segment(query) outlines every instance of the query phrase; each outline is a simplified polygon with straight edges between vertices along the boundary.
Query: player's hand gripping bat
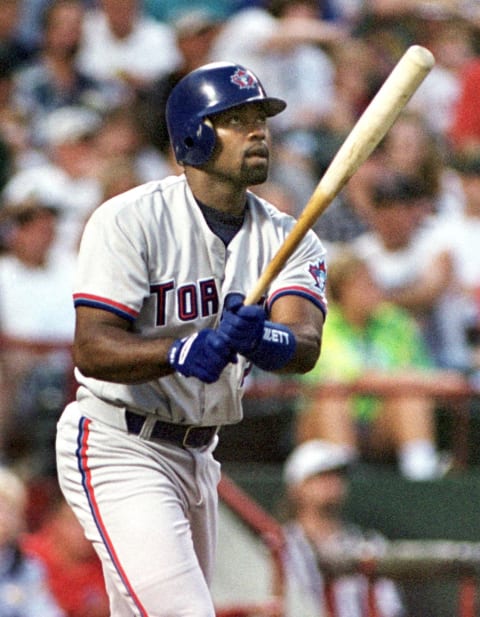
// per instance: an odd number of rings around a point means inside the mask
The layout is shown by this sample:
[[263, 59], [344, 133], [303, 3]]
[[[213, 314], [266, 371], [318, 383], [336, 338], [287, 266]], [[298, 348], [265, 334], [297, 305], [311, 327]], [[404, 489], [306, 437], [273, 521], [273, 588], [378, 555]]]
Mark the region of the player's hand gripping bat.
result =
[[350, 132], [321, 179], [299, 218], [282, 245], [274, 256], [245, 300], [246, 305], [257, 303], [288, 260], [304, 236], [355, 172], [374, 150], [393, 124], [413, 94], [433, 67], [435, 61], [431, 52], [422, 46], [413, 45], [405, 52]]

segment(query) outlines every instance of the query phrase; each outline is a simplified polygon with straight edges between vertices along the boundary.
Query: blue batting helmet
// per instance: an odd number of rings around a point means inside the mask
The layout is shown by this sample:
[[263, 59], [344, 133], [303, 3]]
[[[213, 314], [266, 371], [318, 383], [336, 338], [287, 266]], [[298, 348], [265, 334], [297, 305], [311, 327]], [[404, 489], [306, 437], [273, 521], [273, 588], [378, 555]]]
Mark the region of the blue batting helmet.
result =
[[223, 62], [215, 62], [203, 66], [186, 75], [173, 89], [168, 98], [166, 109], [166, 118], [170, 140], [178, 163], [196, 166], [203, 164], [211, 157], [215, 143], [215, 133], [211, 125], [205, 121], [208, 116], [248, 103], [261, 103], [268, 117], [276, 115], [285, 109], [286, 103], [281, 99], [268, 97], [260, 81], [252, 71], [238, 64]]

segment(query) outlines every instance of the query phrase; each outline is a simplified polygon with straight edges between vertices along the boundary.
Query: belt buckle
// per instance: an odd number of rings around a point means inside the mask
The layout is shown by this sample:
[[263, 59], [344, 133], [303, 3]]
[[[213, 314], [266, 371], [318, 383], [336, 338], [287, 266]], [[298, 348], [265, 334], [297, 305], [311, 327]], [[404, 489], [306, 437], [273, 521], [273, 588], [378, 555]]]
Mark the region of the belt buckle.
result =
[[[186, 448], [189, 447], [195, 448], [202, 447], [206, 446], [211, 443], [213, 438], [218, 432], [219, 427], [200, 427], [192, 425], [193, 426], [188, 426], [183, 437], [182, 442], [182, 447]], [[190, 434], [193, 429], [206, 429], [209, 428], [210, 430], [210, 438], [201, 445], [189, 444], [189, 438]]]
[[190, 433], [194, 427], [195, 426], [189, 426], [186, 430], [184, 436], [183, 435], [182, 446], [183, 448], [189, 447], [188, 440]]

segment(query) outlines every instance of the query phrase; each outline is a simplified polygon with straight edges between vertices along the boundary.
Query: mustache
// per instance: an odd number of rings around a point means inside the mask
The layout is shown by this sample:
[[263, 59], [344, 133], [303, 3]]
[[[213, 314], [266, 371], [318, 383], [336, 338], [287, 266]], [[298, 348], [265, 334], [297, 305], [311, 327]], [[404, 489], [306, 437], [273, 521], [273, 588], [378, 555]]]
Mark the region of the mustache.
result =
[[246, 156], [258, 156], [268, 158], [269, 156], [269, 149], [267, 145], [265, 144], [255, 144], [246, 150]]

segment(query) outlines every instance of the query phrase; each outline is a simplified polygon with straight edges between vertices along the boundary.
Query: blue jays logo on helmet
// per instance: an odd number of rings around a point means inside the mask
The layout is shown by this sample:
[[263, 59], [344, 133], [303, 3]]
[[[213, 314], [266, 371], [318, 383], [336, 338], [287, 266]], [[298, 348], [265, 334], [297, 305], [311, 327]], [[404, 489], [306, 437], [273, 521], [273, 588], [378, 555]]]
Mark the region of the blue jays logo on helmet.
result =
[[252, 71], [240, 65], [227, 62], [215, 62], [203, 66], [193, 71], [180, 80], [170, 93], [166, 108], [166, 120], [171, 143], [178, 163], [196, 166], [201, 165], [208, 161], [213, 152], [216, 138], [213, 126], [206, 121], [208, 117], [234, 107], [249, 103], [258, 103], [262, 105], [267, 116], [271, 117], [283, 111], [286, 106], [285, 101], [267, 95], [260, 81]]
[[257, 82], [252, 73], [242, 68], [238, 68], [230, 78], [231, 82], [238, 86], [242, 89], [247, 88], [257, 88]]

